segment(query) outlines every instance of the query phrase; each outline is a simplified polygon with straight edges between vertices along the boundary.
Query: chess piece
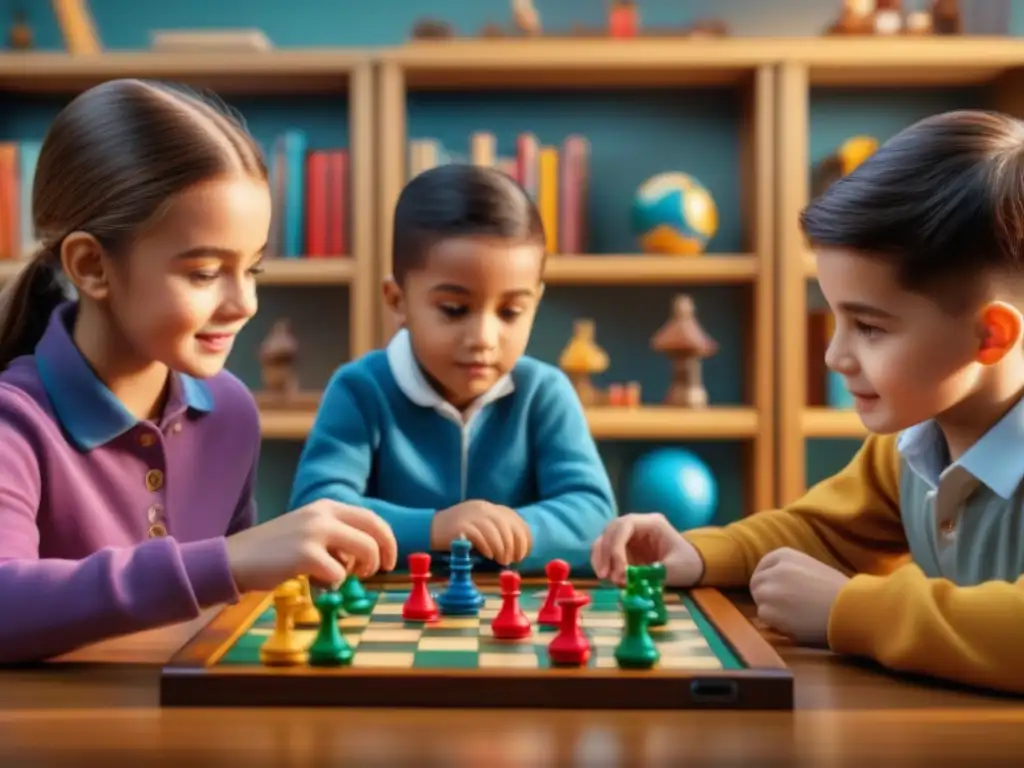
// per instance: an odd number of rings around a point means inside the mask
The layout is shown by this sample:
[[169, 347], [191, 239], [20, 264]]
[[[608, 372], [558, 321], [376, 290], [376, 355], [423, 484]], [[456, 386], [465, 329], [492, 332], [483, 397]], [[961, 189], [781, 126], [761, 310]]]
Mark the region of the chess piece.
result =
[[369, 597], [358, 578], [354, 574], [349, 574], [343, 583], [340, 590], [343, 600], [343, 607], [346, 612], [353, 615], [368, 615], [372, 610], [374, 601]]
[[470, 578], [474, 559], [470, 556], [471, 543], [463, 536], [451, 542], [451, 554], [449, 562], [449, 581], [446, 591], [440, 595], [437, 601], [443, 616], [473, 616], [477, 615], [485, 600]]
[[674, 301], [672, 315], [651, 339], [651, 345], [654, 350], [666, 356], [672, 364], [672, 379], [664, 401], [668, 405], [690, 408], [705, 408], [708, 403], [708, 395], [702, 380], [702, 360], [712, 356], [718, 351], [718, 345], [703, 329], [697, 319], [693, 299], [687, 295], [678, 295]]
[[874, 33], [878, 35], [897, 35], [902, 33], [904, 28], [904, 16], [902, 6], [902, 0], [877, 0], [874, 15]]
[[652, 606], [648, 619], [648, 626], [664, 626], [667, 622], [667, 611], [664, 604], [663, 595], [664, 565], [627, 565], [626, 584], [626, 594], [640, 597], [651, 602]]
[[300, 595], [298, 605], [296, 609], [295, 620], [296, 626], [319, 626], [322, 617], [313, 602], [310, 581], [307, 575], [296, 578], [300, 585]]
[[308, 657], [307, 650], [301, 643], [295, 629], [295, 611], [301, 599], [301, 586], [297, 580], [289, 580], [279, 586], [273, 595], [273, 601], [275, 613], [275, 629], [260, 648], [260, 661], [269, 666], [285, 666], [305, 663]]
[[429, 591], [428, 584], [431, 574], [429, 569], [431, 560], [430, 553], [411, 553], [408, 558], [409, 573], [412, 586], [409, 596], [403, 606], [402, 616], [406, 621], [433, 621], [439, 617], [439, 609], [434, 598]]
[[[546, 564], [545, 571], [548, 583], [548, 589], [543, 603], [538, 613], [537, 622], [542, 627], [556, 627], [561, 623], [562, 613], [557, 601], [564, 585], [568, 584], [570, 567], [567, 561], [559, 559], [553, 559]], [[568, 589], [572, 589], [570, 584]]]
[[622, 637], [614, 652], [614, 656], [619, 667], [625, 669], [648, 669], [654, 666], [660, 658], [660, 653], [648, 630], [648, 621], [653, 602], [635, 594], [624, 594], [622, 601], [625, 619]]
[[595, 325], [591, 319], [575, 321], [573, 336], [561, 353], [559, 365], [569, 378], [580, 399], [582, 405], [586, 407], [597, 405], [601, 395], [591, 382], [591, 376], [606, 371], [610, 361], [606, 352], [598, 346], [595, 340]]
[[540, 16], [536, 8], [533, 0], [512, 0], [512, 11], [515, 28], [522, 34], [526, 36], [533, 37], [539, 36], [542, 32], [542, 28]]
[[317, 598], [315, 607], [320, 617], [319, 631], [308, 650], [309, 662], [311, 666], [339, 666], [351, 664], [354, 654], [353, 649], [341, 632], [338, 620], [343, 608], [343, 598], [339, 592], [334, 590], [325, 590]]
[[270, 332], [261, 345], [260, 350], [261, 375], [264, 388], [279, 400], [287, 401], [298, 392], [298, 382], [295, 367], [298, 350], [297, 341], [291, 332], [289, 319], [279, 319], [274, 322]]
[[[553, 665], [562, 666], [585, 666], [591, 654], [591, 645], [581, 626], [581, 611], [590, 601], [590, 596], [586, 593], [573, 591], [571, 595], [559, 597], [558, 602], [562, 615], [558, 632], [548, 645], [548, 654]], [[562, 587], [568, 586], [572, 587], [565, 582]]]
[[491, 622], [492, 635], [499, 639], [518, 640], [530, 636], [532, 629], [530, 621], [519, 605], [521, 578], [520, 574], [514, 571], [506, 570], [501, 573], [499, 577], [500, 590], [502, 605], [498, 613]]

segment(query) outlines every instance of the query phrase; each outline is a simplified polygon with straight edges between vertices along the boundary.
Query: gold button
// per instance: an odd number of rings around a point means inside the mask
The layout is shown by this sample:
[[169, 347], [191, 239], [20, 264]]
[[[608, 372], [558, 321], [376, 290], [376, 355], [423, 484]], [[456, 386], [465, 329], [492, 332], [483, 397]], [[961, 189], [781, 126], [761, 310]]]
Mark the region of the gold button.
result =
[[148, 432], [145, 432], [140, 435], [139, 440], [140, 445], [144, 447], [150, 447], [155, 444], [156, 438], [153, 434]]
[[164, 510], [162, 504], [152, 504], [147, 511], [147, 516], [149, 524], [154, 524], [162, 520]]
[[149, 491], [154, 492], [160, 489], [163, 484], [163, 474], [160, 470], [152, 469], [147, 472], [145, 478], [146, 487]]
[[162, 523], [156, 523], [151, 525], [148, 531], [149, 538], [156, 538], [165, 537], [167, 534], [167, 529]]

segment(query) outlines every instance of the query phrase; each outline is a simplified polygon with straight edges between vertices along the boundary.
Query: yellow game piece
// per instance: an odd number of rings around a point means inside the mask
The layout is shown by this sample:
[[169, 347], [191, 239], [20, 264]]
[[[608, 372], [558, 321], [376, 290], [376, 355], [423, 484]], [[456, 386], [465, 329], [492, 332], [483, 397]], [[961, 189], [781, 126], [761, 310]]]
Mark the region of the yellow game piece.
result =
[[302, 587], [298, 580], [289, 580], [276, 589], [273, 596], [276, 618], [274, 631], [263, 644], [260, 649], [261, 662], [269, 666], [295, 665], [305, 663], [308, 657], [307, 651], [295, 631], [295, 616], [300, 603]]
[[308, 576], [301, 576], [297, 579], [301, 589], [298, 603], [295, 614], [295, 625], [307, 627], [310, 626], [319, 626], [320, 622], [320, 615], [312, 599], [311, 586]]

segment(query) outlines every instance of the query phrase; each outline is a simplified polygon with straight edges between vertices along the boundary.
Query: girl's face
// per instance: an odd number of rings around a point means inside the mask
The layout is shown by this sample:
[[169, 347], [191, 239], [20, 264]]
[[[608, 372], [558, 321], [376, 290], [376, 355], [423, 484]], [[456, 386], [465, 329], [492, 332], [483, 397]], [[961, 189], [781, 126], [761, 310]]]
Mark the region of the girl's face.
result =
[[111, 270], [108, 305], [131, 350], [140, 360], [161, 362], [173, 370], [199, 378], [211, 377], [223, 368], [238, 333], [257, 310], [255, 278], [268, 239], [271, 217], [271, 197], [266, 182], [241, 176], [207, 182], [179, 194], [137, 239], [124, 268]]

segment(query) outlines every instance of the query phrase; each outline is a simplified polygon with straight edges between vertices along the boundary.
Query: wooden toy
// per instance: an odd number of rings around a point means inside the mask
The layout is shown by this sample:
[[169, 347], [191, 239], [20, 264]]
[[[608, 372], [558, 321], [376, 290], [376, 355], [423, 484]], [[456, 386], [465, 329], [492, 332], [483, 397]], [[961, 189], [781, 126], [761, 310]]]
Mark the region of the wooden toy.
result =
[[702, 361], [718, 352], [718, 344], [704, 330], [697, 320], [694, 302], [690, 296], [681, 294], [674, 299], [671, 317], [653, 336], [650, 343], [653, 349], [669, 358], [672, 365], [672, 379], [664, 402], [668, 405], [692, 408], [702, 408], [708, 405], [708, 395], [702, 381]]
[[[636, 611], [620, 588], [583, 578], [553, 584], [550, 578], [483, 574], [474, 578], [484, 602], [473, 615], [441, 615], [425, 620], [406, 620], [404, 608], [416, 589], [407, 576], [394, 575], [365, 580], [370, 611], [358, 614], [338, 609], [343, 597], [328, 590], [314, 600], [322, 615], [317, 626], [295, 618], [303, 600], [295, 582], [276, 593], [253, 592], [220, 611], [161, 671], [161, 706], [306, 707], [310, 706], [610, 709], [793, 709], [793, 675], [778, 654], [729, 600], [713, 588], [678, 589], [651, 584], [664, 615], [641, 628], [635, 627]], [[559, 620], [544, 624], [538, 617], [552, 588], [557, 588]], [[638, 639], [660, 658], [656, 664], [645, 662], [637, 651]], [[524, 626], [512, 632], [497, 619], [511, 614]], [[442, 577], [430, 577], [429, 591], [443, 588]], [[586, 648], [565, 641], [571, 636]]]
[[298, 382], [295, 367], [298, 351], [298, 343], [291, 331], [290, 321], [286, 319], [278, 319], [273, 324], [270, 332], [261, 345], [260, 350], [261, 378], [266, 393], [283, 401], [289, 400], [298, 390]]
[[610, 362], [607, 354], [595, 341], [595, 326], [593, 320], [581, 319], [574, 322], [574, 334], [561, 354], [559, 362], [560, 368], [567, 374], [584, 407], [598, 405], [601, 399], [600, 391], [592, 384], [591, 376], [606, 371]]

